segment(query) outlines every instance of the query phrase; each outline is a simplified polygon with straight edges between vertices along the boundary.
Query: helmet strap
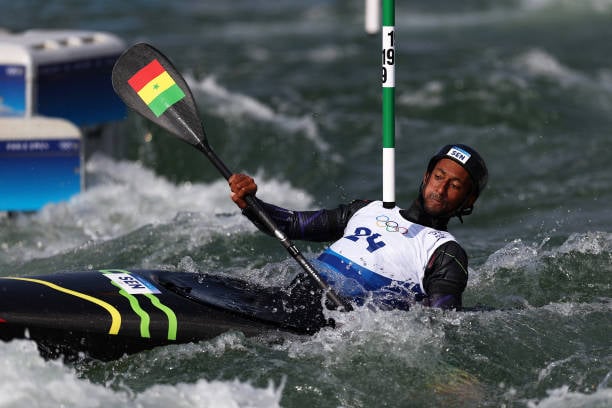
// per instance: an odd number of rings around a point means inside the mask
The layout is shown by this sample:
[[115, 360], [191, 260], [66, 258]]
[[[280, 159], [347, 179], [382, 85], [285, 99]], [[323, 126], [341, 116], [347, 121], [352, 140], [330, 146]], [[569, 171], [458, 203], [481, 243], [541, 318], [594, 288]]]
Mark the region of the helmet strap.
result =
[[463, 204], [457, 209], [454, 215], [457, 216], [461, 223], [462, 225], [463, 223], [463, 218], [461, 217], [469, 215], [473, 212], [473, 204], [468, 206], [466, 206], [466, 204], [470, 198], [470, 196], [467, 196]]

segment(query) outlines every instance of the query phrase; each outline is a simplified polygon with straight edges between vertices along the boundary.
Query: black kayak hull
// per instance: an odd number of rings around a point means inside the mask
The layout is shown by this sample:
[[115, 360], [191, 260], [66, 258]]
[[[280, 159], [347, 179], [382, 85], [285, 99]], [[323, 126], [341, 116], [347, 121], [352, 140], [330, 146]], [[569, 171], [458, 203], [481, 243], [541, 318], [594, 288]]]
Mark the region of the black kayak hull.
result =
[[312, 334], [322, 327], [333, 323], [324, 317], [320, 293], [311, 290], [297, 289], [291, 293], [287, 289], [259, 286], [237, 279], [183, 272], [111, 269], [107, 270], [57, 273], [39, 276], [0, 278], [0, 339], [7, 341], [26, 337], [37, 342], [42, 355], [49, 358], [78, 356], [82, 353], [95, 359], [108, 360], [164, 345], [193, 342], [211, 339], [230, 330], [239, 331], [250, 337], [271, 330], [279, 330], [302, 334]]

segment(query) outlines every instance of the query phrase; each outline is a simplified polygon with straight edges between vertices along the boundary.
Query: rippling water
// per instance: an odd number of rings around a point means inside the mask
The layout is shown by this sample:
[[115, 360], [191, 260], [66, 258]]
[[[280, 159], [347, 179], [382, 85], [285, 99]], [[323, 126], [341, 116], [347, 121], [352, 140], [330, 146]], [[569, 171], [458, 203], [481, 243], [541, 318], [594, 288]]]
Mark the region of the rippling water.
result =
[[[41, 359], [30, 341], [1, 342], [0, 406], [281, 406], [285, 407], [446, 406], [597, 407], [612, 406], [611, 271], [612, 244], [610, 146], [612, 99], [612, 58], [606, 38], [612, 38], [612, 0], [507, 0], [468, 2], [412, 0], [396, 5], [397, 196], [400, 207], [409, 205], [428, 159], [443, 144], [459, 141], [475, 146], [489, 162], [491, 183], [463, 225], [453, 221], [450, 228], [471, 255], [470, 280], [463, 303], [492, 310], [462, 313], [417, 309], [407, 313], [360, 310], [337, 317], [342, 326], [310, 337], [267, 335], [252, 339], [232, 331], [209, 342], [161, 348], [107, 363], [85, 362], [70, 365]], [[94, 2], [29, 0], [5, 4], [0, 15], [0, 26], [16, 32], [34, 27], [108, 30], [130, 43], [147, 40], [165, 52], [183, 72], [194, 91], [211, 145], [232, 169], [257, 175], [262, 199], [293, 208], [330, 207], [354, 198], [381, 197], [379, 37], [364, 34], [362, 1], [121, 1]], [[116, 142], [124, 147], [121, 155], [94, 154], [87, 162], [89, 189], [66, 203], [46, 206], [40, 213], [0, 218], [0, 275], [42, 274], [58, 270], [115, 267], [161, 268], [227, 274], [266, 284], [285, 283], [297, 269], [277, 242], [257, 232], [229, 201], [227, 185], [199, 153], [132, 114], [115, 129]], [[314, 257], [323, 245], [298, 243], [303, 252]]]

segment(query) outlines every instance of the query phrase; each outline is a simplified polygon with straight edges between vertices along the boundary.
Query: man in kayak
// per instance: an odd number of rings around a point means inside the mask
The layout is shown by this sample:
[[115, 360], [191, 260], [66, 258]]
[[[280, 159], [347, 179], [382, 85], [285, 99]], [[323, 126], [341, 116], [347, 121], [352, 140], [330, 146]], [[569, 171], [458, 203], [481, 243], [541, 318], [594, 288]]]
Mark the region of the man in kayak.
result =
[[[397, 207], [384, 209], [382, 201], [356, 200], [333, 209], [325, 209], [314, 211], [291, 211], [258, 200], [278, 226], [289, 238], [319, 242], [333, 242], [313, 263], [323, 278], [336, 292], [361, 304], [369, 302], [381, 307], [405, 309], [418, 302], [424, 305], [446, 309], [461, 309], [462, 295], [468, 281], [468, 258], [464, 250], [447, 230], [448, 221], [456, 215], [462, 222], [462, 217], [471, 214], [475, 202], [487, 184], [488, 172], [484, 160], [473, 148], [462, 144], [445, 145], [431, 158], [423, 177], [418, 196], [408, 210]], [[269, 233], [259, 222], [243, 198], [247, 195], [255, 195], [258, 187], [252, 177], [242, 174], [234, 174], [229, 179], [233, 200], [262, 231]]]

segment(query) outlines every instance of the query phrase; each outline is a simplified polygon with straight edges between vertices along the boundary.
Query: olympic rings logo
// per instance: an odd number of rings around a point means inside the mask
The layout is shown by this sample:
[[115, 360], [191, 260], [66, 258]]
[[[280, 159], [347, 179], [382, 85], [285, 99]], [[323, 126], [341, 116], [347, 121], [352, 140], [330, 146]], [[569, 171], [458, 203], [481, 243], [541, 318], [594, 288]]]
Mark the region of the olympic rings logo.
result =
[[398, 223], [392, 220], [386, 215], [380, 215], [376, 217], [376, 224], [378, 227], [385, 228], [386, 231], [391, 232], [399, 232], [403, 235], [407, 233], [408, 229], [399, 225]]

